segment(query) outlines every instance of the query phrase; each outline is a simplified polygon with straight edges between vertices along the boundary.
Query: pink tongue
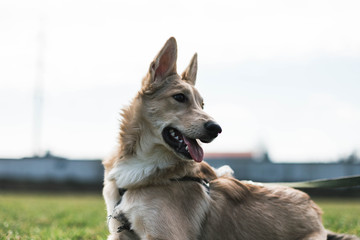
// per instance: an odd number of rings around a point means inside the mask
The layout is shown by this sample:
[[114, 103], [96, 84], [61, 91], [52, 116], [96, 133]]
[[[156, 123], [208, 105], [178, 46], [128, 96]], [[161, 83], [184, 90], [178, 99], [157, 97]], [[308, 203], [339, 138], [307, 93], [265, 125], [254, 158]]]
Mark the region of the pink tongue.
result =
[[201, 162], [203, 160], [203, 156], [204, 156], [203, 150], [199, 145], [195, 139], [189, 139], [184, 136], [183, 135], [184, 141], [188, 147], [188, 150], [192, 158], [197, 162]]

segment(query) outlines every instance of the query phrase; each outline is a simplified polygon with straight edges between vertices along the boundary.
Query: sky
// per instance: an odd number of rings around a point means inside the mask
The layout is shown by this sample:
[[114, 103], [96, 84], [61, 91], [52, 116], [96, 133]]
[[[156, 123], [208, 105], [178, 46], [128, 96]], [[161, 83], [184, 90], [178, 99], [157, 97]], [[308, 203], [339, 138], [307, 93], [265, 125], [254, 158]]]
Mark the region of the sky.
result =
[[[178, 44], [178, 72], [184, 70], [194, 53], [198, 53], [199, 66], [197, 81], [197, 87], [205, 100], [205, 110], [216, 119], [223, 129], [223, 133], [212, 143], [203, 145], [205, 152], [243, 152], [267, 150], [272, 160], [279, 162], [316, 162], [333, 161], [360, 150], [360, 60], [359, 1], [268, 1], [264, 0], [248, 1], [171, 1], [65, 0], [61, 1], [49, 0], [1, 0], [0, 5], [0, 157], [23, 157], [50, 150], [53, 154], [71, 158], [104, 158], [116, 148], [120, 116], [120, 109], [128, 104], [137, 91], [150, 63], [169, 37], [174, 36]], [[35, 117], [36, 108], [34, 102], [38, 101], [36, 86], [43, 88], [41, 117]], [[40, 133], [34, 138], [35, 129], [40, 129]]]

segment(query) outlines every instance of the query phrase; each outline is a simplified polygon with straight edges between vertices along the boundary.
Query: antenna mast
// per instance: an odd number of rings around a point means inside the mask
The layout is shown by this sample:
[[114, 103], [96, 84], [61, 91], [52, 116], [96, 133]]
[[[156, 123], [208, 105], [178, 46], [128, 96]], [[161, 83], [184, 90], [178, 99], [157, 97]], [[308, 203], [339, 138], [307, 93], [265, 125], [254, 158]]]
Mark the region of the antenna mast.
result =
[[39, 20], [39, 28], [37, 36], [37, 61], [36, 65], [37, 69], [37, 73], [34, 86], [34, 101], [33, 124], [33, 135], [32, 140], [33, 152], [34, 156], [39, 156], [43, 154], [42, 143], [42, 126], [43, 104], [43, 95], [44, 73], [44, 49], [45, 45], [44, 22], [44, 16], [42, 15]]

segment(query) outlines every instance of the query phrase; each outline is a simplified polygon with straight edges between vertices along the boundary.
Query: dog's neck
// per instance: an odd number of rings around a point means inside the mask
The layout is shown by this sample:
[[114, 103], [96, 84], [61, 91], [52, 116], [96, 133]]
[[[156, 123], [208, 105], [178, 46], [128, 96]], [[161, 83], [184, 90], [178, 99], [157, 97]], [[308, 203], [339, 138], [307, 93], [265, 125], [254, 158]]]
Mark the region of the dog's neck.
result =
[[168, 182], [170, 179], [183, 177], [189, 173], [192, 168], [193, 162], [189, 161], [179, 160], [175, 159], [172, 161], [168, 161], [162, 156], [158, 156], [157, 157], [155, 153], [152, 157], [145, 159], [134, 156], [129, 158], [124, 158], [119, 161], [118, 164], [111, 169], [108, 175], [108, 179], [115, 181], [118, 188], [127, 188], [127, 189]]

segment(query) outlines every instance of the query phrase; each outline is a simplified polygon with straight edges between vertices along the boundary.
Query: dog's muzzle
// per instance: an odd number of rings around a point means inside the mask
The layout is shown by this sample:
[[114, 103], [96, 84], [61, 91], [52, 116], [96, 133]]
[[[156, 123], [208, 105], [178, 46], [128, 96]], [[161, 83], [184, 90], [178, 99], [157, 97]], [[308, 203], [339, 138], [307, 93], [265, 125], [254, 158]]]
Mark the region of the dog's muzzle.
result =
[[[198, 143], [196, 139], [186, 136], [178, 130], [169, 126], [162, 131], [162, 135], [165, 142], [178, 154], [187, 159], [192, 159], [198, 162], [202, 162], [204, 155], [203, 150]], [[218, 136], [218, 135], [222, 130], [220, 126], [216, 123], [212, 121], [204, 123], [205, 134], [204, 134], [198, 138], [201, 142], [208, 143]]]

